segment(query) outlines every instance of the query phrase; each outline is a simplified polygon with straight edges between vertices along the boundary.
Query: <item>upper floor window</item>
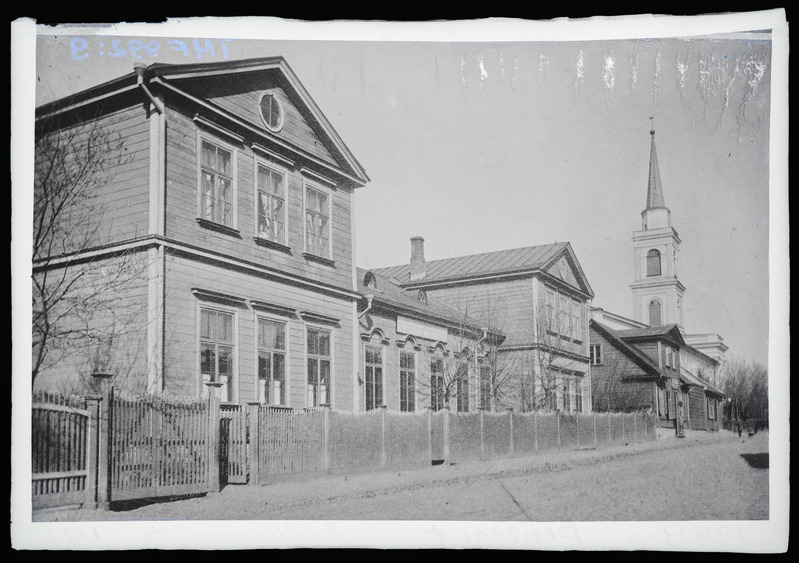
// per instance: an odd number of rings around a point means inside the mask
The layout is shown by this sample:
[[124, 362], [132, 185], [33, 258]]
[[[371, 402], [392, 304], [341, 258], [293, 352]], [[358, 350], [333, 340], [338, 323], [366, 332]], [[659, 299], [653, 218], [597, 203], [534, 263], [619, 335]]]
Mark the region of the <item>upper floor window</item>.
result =
[[260, 402], [271, 405], [286, 405], [286, 323], [265, 319], [258, 319], [258, 390]]
[[305, 191], [305, 252], [319, 257], [330, 258], [331, 225], [330, 220], [331, 213], [330, 206], [330, 198], [328, 193], [307, 184]]
[[285, 175], [262, 164], [258, 164], [256, 177], [257, 203], [257, 236], [263, 239], [280, 244], [286, 244], [286, 184]]
[[282, 105], [274, 93], [268, 92], [264, 92], [259, 101], [259, 109], [262, 120], [268, 129], [275, 132], [282, 128], [284, 118]]
[[200, 218], [214, 223], [233, 228], [235, 227], [234, 210], [235, 195], [234, 190], [235, 185], [233, 151], [221, 145], [205, 139], [201, 139], [200, 176], [200, 197], [199, 210]]
[[235, 318], [234, 313], [212, 309], [200, 308], [199, 358], [201, 379], [202, 383], [216, 383], [221, 384], [221, 397], [223, 401], [230, 402], [234, 400], [233, 388], [234, 384], [235, 332], [234, 328]]
[[307, 328], [307, 376], [308, 406], [313, 407], [330, 404], [331, 353], [331, 335], [330, 331], [312, 328]]
[[647, 254], [647, 276], [661, 276], [661, 253], [656, 249], [651, 249]]
[[601, 344], [591, 344], [589, 348], [590, 358], [590, 365], [598, 365], [602, 364], [602, 351]]

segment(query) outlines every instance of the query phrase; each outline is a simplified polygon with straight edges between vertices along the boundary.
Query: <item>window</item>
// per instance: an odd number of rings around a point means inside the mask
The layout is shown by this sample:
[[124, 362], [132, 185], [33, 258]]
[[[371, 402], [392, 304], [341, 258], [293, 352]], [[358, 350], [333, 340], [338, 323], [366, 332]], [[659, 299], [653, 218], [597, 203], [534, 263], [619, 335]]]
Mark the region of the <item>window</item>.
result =
[[330, 252], [330, 199], [327, 193], [310, 186], [306, 186], [305, 197], [305, 252], [320, 257], [329, 258]]
[[258, 319], [258, 393], [260, 402], [271, 405], [286, 405], [286, 323], [264, 319]]
[[667, 391], [664, 389], [658, 389], [658, 400], [659, 414], [660, 418], [668, 419], [668, 404]]
[[[234, 322], [235, 317], [233, 313], [203, 308], [200, 312], [200, 368], [202, 383], [210, 382], [221, 383], [221, 401], [233, 402], [234, 353], [235, 349]], [[205, 384], [202, 392], [206, 392]]]
[[282, 106], [276, 96], [270, 92], [264, 92], [261, 96], [259, 103], [259, 108], [262, 119], [267, 128], [275, 132], [281, 130], [283, 123], [283, 113]]
[[460, 362], [458, 365], [456, 375], [456, 406], [457, 412], [469, 412], [469, 367], [467, 362]]
[[558, 317], [558, 330], [559, 334], [565, 336], [569, 334], [568, 328], [569, 322], [569, 300], [565, 295], [560, 295]]
[[259, 163], [257, 167], [256, 181], [257, 185], [257, 236], [263, 239], [280, 244], [286, 244], [285, 226], [286, 218], [286, 188], [284, 175]]
[[307, 406], [313, 407], [330, 404], [331, 347], [331, 333], [326, 330], [307, 328]]
[[707, 407], [708, 419], [712, 420], [716, 420], [716, 401], [713, 399], [707, 398]]
[[415, 353], [407, 351], [400, 351], [400, 410], [404, 412], [415, 412]]
[[661, 302], [657, 299], [653, 299], [649, 304], [648, 308], [649, 310], [649, 326], [659, 326], [662, 324], [661, 315]]
[[444, 368], [443, 359], [439, 358], [432, 358], [430, 367], [431, 395], [431, 408], [434, 412], [440, 410], [444, 405]]
[[562, 387], [561, 397], [562, 403], [562, 411], [568, 413], [571, 409], [571, 405], [572, 385], [573, 382], [569, 380], [564, 380]]
[[575, 412], [579, 413], [583, 412], [583, 379], [576, 379], [574, 382], [574, 398]]
[[482, 362], [479, 365], [480, 391], [480, 407], [487, 410], [491, 408], [492, 383], [491, 380], [491, 364]]
[[602, 364], [602, 353], [601, 344], [593, 344], [589, 346], [590, 362], [591, 365], [598, 365]]
[[383, 373], [382, 352], [381, 348], [374, 346], [365, 346], [365, 406], [366, 410], [372, 410], [383, 404]]
[[582, 341], [583, 337], [582, 333], [581, 314], [581, 307], [579, 302], [574, 299], [571, 303], [571, 319], [572, 327], [571, 334], [573, 339]]
[[656, 249], [650, 249], [647, 254], [647, 276], [661, 276], [661, 253]]
[[204, 139], [201, 142], [200, 183], [200, 218], [207, 221], [234, 228], [234, 190], [233, 151]]

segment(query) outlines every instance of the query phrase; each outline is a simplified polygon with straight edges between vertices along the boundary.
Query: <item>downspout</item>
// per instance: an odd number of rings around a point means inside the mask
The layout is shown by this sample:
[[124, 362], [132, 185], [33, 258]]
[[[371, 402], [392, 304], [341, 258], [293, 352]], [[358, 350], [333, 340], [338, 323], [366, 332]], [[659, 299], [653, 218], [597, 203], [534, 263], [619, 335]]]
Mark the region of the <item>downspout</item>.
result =
[[[476, 399], [475, 403], [482, 404], [481, 402], [477, 402], [481, 399], [482, 383], [477, 352], [481, 343], [487, 339], [487, 328], [482, 328], [482, 336], [477, 341], [475, 346], [474, 363], [474, 371], [476, 383], [476, 394], [475, 392]], [[493, 397], [491, 399], [491, 411], [494, 412]]]
[[[360, 369], [356, 369], [356, 373], [357, 383], [358, 384], [357, 395], [353, 410], [357, 411], [360, 410], [360, 397], [361, 395], [359, 386], [363, 385], [364, 382], [360, 374]], [[362, 312], [358, 314], [358, 321], [369, 312], [372, 307], [374, 295], [370, 294], [366, 294], [365, 296], [367, 300], [367, 307]], [[359, 366], [360, 364], [360, 345], [359, 350], [356, 356], [356, 361]], [[357, 325], [356, 327], [356, 334], [357, 332]], [[356, 343], [358, 340], [356, 337]]]
[[137, 84], [145, 93], [159, 114], [164, 114], [164, 106], [150, 91], [144, 81], [144, 75], [146, 71], [146, 66], [142, 63], [134, 63], [134, 70], [137, 76]]
[[374, 297], [371, 293], [366, 295], [367, 302], [367, 306], [358, 316], [359, 319], [363, 318], [369, 311], [372, 307], [372, 304]]

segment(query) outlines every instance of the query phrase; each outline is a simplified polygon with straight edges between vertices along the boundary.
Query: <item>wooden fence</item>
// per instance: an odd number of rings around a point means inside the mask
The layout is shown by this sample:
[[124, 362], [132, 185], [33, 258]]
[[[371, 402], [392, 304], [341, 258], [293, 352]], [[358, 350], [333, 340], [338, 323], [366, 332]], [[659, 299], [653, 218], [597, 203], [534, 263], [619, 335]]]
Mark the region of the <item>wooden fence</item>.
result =
[[207, 398], [190, 401], [149, 396], [128, 398], [107, 387], [101, 395], [77, 399], [39, 396], [33, 403], [33, 509], [76, 504], [89, 508], [111, 508], [114, 503], [138, 499], [206, 494], [232, 483], [263, 484], [291, 476], [419, 467], [571, 449], [596, 448], [657, 439], [654, 415], [613, 413], [568, 415], [559, 413], [454, 413], [445, 408], [436, 412], [400, 413], [382, 408], [363, 413], [343, 413], [326, 407], [298, 410], [255, 404], [221, 406], [217, 389], [212, 386]]

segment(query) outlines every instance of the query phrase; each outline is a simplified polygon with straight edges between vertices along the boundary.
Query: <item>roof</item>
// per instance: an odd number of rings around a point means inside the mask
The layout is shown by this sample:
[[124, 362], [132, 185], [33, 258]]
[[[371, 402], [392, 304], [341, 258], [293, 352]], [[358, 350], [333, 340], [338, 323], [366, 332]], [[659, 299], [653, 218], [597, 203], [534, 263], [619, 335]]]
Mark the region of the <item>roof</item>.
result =
[[661, 372], [657, 365], [645, 354], [633, 346], [627, 343], [618, 336], [618, 332], [592, 319], [589, 321], [589, 327], [599, 333], [607, 341], [640, 367], [651, 375], [661, 376]]
[[665, 204], [655, 144], [655, 131], [651, 129], [651, 147], [650, 162], [646, 209], [665, 208]]
[[[434, 260], [427, 260], [425, 264], [426, 270], [424, 278], [413, 285], [421, 285], [438, 282], [460, 281], [487, 276], [519, 274], [543, 269], [550, 265], [563, 253], [568, 253], [572, 259], [573, 265], [579, 272], [586, 293], [594, 295], [581, 271], [568, 241], [548, 244], [474, 254], [457, 257]], [[372, 270], [391, 279], [396, 283], [402, 285], [410, 285], [410, 263], [395, 266], [379, 268]]]
[[[358, 292], [366, 296], [372, 295], [375, 302], [423, 319], [478, 332], [488, 328], [480, 321], [466, 315], [454, 308], [431, 299], [419, 299], [418, 290], [406, 290], [397, 285], [388, 278], [375, 271], [357, 268], [358, 286]], [[375, 281], [374, 287], [366, 287], [365, 282], [367, 275], [372, 275]], [[498, 337], [504, 336], [498, 331], [491, 331]]]
[[617, 336], [625, 340], [665, 338], [669, 338], [681, 345], [685, 344], [679, 327], [675, 324], [669, 324], [669, 325], [641, 327], [614, 331]]

